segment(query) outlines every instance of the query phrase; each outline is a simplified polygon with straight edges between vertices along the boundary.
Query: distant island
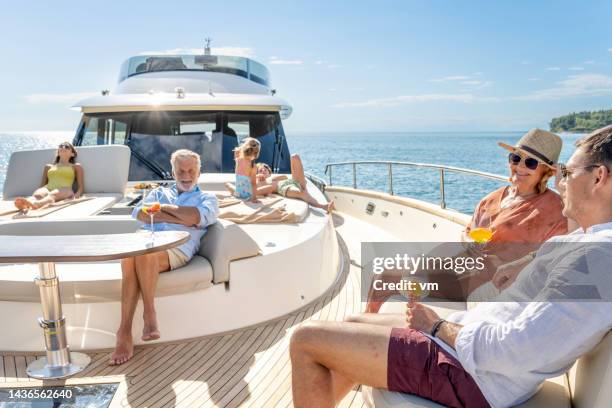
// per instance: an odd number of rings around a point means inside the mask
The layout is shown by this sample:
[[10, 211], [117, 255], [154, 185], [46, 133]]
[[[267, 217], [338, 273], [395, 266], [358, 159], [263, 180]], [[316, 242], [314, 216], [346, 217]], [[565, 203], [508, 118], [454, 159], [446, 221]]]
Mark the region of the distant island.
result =
[[612, 124], [612, 110], [601, 110], [589, 112], [587, 111], [577, 113], [573, 113], [555, 118], [552, 119], [550, 123], [550, 128], [552, 132], [589, 132], [602, 127]]

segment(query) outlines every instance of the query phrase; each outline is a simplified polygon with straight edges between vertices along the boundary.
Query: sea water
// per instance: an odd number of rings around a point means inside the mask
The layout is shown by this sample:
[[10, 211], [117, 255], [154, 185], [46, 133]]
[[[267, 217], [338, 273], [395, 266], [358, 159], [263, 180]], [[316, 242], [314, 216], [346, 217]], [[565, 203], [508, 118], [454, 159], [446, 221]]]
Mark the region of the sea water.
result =
[[[326, 164], [336, 162], [382, 160], [438, 164], [465, 168], [508, 176], [508, 152], [497, 145], [498, 140], [514, 145], [524, 132], [404, 132], [392, 133], [378, 132], [364, 133], [304, 132], [296, 133], [288, 132], [287, 139], [291, 153], [300, 155], [306, 171], [329, 182], [329, 174], [324, 173]], [[480, 199], [505, 183], [469, 175], [445, 173], [445, 195], [447, 207], [470, 214]], [[434, 203], [440, 203], [440, 178], [439, 171], [393, 166], [393, 190], [396, 195], [412, 197]], [[63, 141], [71, 141], [75, 132], [28, 132], [24, 133], [0, 133], [0, 192], [3, 185], [10, 156], [13, 151], [54, 147]], [[388, 167], [379, 165], [357, 165], [357, 188], [388, 191]], [[352, 166], [333, 167], [331, 181], [333, 185], [353, 186]], [[566, 161], [574, 149], [574, 143], [581, 135], [565, 134], [561, 160]]]

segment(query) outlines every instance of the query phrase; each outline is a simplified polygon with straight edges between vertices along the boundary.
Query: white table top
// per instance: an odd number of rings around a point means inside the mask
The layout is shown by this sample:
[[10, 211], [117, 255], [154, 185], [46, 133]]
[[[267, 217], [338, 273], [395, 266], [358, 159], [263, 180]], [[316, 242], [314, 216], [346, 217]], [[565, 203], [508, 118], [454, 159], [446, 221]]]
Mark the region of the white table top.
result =
[[126, 258], [169, 249], [187, 242], [190, 236], [188, 232], [182, 231], [165, 231], [155, 232], [155, 237], [152, 245], [149, 231], [140, 231], [132, 233], [91, 235], [37, 236], [0, 236], [0, 263], [71, 262], [105, 261]]

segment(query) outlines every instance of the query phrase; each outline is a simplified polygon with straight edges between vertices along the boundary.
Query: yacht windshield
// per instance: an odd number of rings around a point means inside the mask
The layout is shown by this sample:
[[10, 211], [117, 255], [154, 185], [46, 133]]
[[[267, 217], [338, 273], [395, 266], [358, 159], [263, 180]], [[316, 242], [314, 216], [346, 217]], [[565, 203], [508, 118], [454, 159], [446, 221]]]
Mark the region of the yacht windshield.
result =
[[135, 112], [133, 113], [101, 114], [89, 114], [84, 116], [82, 124], [75, 140], [77, 146], [113, 144], [126, 144], [132, 149], [129, 177], [129, 181], [150, 180], [161, 180], [171, 178], [170, 156], [177, 149], [188, 149], [200, 153], [202, 160], [202, 172], [216, 173], [220, 172], [233, 173], [235, 164], [233, 151], [245, 137], [256, 137], [262, 144], [260, 156], [257, 161], [266, 163], [279, 172], [290, 172], [289, 153], [280, 118], [279, 113], [251, 112]]
[[140, 74], [163, 71], [202, 71], [224, 73], [240, 76], [251, 80], [262, 85], [269, 86], [269, 71], [265, 66], [249, 58], [230, 56], [202, 55], [143, 55], [130, 58], [124, 62], [120, 71], [119, 82], [123, 81], [129, 77]]

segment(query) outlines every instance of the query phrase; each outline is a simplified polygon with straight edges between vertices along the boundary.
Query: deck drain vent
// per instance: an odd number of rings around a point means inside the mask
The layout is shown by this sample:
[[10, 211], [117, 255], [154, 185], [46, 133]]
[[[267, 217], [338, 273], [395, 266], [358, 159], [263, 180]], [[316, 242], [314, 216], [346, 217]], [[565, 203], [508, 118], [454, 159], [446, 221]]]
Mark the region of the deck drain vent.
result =
[[388, 211], [381, 211], [381, 215], [384, 217], [388, 217], [389, 213]]
[[368, 215], [372, 215], [373, 214], [376, 207], [376, 205], [372, 202], [368, 202], [368, 203], [365, 210]]
[[432, 227], [434, 228], [432, 229], [436, 229], [437, 228], [437, 224], [435, 223], [433, 223]]
[[274, 247], [277, 245], [273, 242], [266, 242], [265, 247]]

